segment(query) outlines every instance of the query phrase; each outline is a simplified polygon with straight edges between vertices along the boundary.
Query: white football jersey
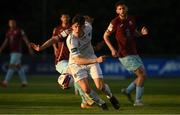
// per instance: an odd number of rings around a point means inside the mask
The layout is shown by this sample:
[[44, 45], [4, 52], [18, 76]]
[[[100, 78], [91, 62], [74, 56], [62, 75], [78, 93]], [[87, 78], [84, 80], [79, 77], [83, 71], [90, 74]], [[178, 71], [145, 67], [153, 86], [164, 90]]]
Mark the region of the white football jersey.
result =
[[66, 41], [67, 43], [68, 48], [70, 52], [70, 55], [69, 64], [75, 63], [74, 62], [72, 58], [73, 56], [77, 56], [80, 55], [87, 58], [96, 58], [96, 56], [94, 52], [94, 50], [91, 43], [92, 35], [92, 27], [90, 23], [86, 22], [85, 21], [84, 35], [82, 37], [78, 38], [77, 38], [72, 34], [74, 33], [69, 34], [69, 36], [68, 36]]

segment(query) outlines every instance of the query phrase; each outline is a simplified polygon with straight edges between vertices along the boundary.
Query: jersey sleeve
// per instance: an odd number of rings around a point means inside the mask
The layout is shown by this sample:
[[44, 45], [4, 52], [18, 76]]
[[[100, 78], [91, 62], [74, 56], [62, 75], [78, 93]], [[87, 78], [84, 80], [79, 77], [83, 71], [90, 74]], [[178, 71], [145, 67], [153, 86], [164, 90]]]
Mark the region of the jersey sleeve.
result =
[[106, 33], [107, 31], [110, 35], [111, 34], [116, 30], [116, 25], [115, 21], [112, 20], [109, 25], [107, 29], [106, 28]]
[[72, 37], [72, 35], [69, 35], [67, 39], [67, 45], [71, 55], [73, 57], [80, 55], [79, 47], [78, 44], [78, 40], [77, 39]]
[[70, 33], [70, 29], [67, 29], [65, 30], [60, 33], [56, 35], [52, 36], [52, 38], [58, 40], [56, 41], [63, 42], [65, 40], [66, 40], [67, 37]]
[[90, 32], [92, 30], [92, 26], [91, 23], [90, 23], [86, 21], [85, 22], [85, 27], [89, 29]]
[[84, 32], [90, 37], [88, 38], [92, 38], [92, 26], [89, 22], [85, 22], [85, 27]]

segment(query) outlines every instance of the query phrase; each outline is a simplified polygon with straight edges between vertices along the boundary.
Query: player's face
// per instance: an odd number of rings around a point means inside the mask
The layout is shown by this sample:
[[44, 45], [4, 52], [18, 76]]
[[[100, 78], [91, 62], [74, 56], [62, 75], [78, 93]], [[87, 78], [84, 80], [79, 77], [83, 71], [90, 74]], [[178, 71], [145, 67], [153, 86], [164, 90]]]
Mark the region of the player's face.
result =
[[68, 23], [70, 18], [69, 15], [62, 15], [60, 19], [63, 23]]
[[10, 28], [15, 28], [16, 26], [16, 21], [14, 20], [9, 20], [9, 24], [8, 24]]
[[123, 17], [126, 16], [127, 12], [127, 7], [124, 5], [119, 5], [118, 7], [117, 5], [116, 12], [117, 14]]
[[72, 26], [73, 33], [75, 33], [75, 35], [80, 36], [83, 34], [83, 30], [84, 26], [79, 25], [78, 23], [74, 23]]

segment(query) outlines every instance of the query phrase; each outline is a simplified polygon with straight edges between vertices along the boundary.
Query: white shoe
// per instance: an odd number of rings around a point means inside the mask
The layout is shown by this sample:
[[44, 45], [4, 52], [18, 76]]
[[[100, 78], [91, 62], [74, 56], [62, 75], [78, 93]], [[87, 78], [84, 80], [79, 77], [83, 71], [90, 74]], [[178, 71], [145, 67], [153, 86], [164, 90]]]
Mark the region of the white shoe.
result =
[[90, 105], [86, 103], [81, 103], [80, 107], [83, 109], [87, 109], [92, 108], [92, 105]]
[[141, 102], [135, 102], [134, 105], [135, 106], [137, 107], [144, 106], [143, 102], [139, 101]]
[[87, 101], [86, 99], [86, 103], [91, 106], [92, 104], [93, 106], [94, 102], [92, 99], [88, 99]]

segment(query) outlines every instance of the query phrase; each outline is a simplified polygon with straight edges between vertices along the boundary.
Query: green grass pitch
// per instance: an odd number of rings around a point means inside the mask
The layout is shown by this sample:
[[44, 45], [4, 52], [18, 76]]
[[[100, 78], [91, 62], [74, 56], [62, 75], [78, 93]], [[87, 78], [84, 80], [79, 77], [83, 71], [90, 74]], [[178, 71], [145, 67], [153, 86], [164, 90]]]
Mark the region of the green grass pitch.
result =
[[[0, 88], [0, 114], [180, 114], [180, 78], [150, 78], [146, 80], [145, 86], [145, 90], [143, 99], [144, 99], [145, 107], [133, 107], [133, 105], [128, 103], [125, 96], [120, 93], [121, 88], [126, 86], [134, 79], [105, 79], [105, 82], [109, 84], [114, 95], [117, 96], [121, 104], [120, 110], [115, 110], [108, 101], [102, 93], [98, 91], [98, 93], [107, 103], [110, 111], [103, 111], [102, 109], [95, 105], [90, 109], [80, 109], [80, 105], [81, 101], [79, 96], [74, 95], [74, 89], [72, 88], [67, 90], [63, 90], [59, 88], [56, 82], [57, 77], [53, 76], [29, 76], [28, 78], [29, 82], [29, 86], [26, 88], [21, 88], [20, 85], [21, 85], [18, 77], [14, 76], [10, 83], [10, 86], [7, 88]], [[92, 83], [91, 85], [95, 90], [95, 87]], [[133, 95], [134, 97], [134, 92]]]

